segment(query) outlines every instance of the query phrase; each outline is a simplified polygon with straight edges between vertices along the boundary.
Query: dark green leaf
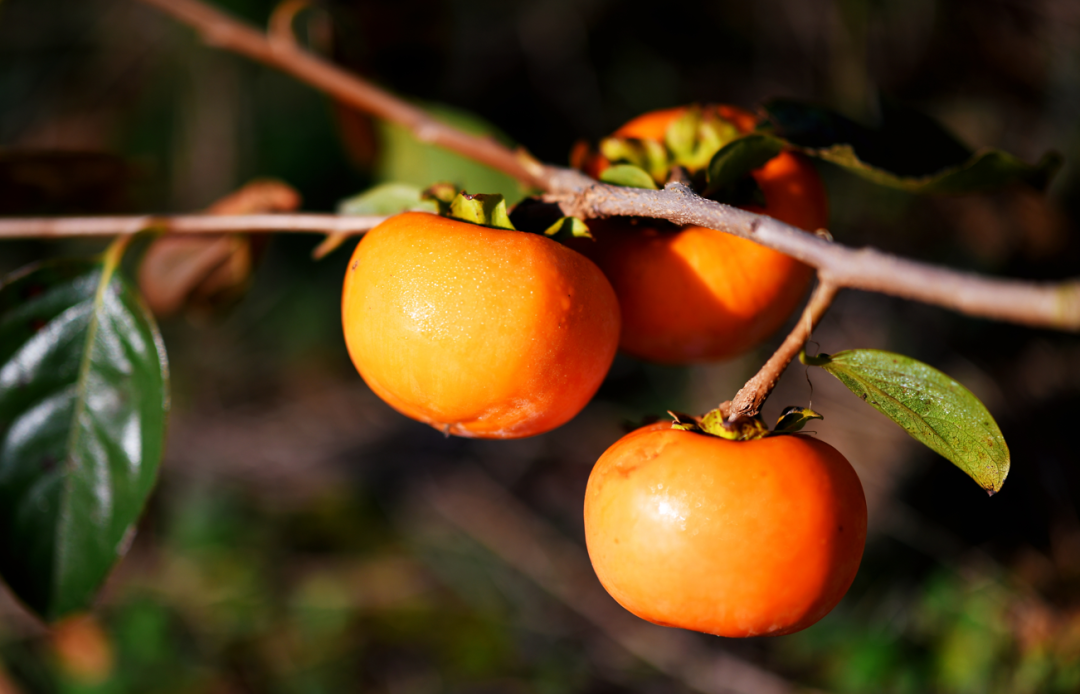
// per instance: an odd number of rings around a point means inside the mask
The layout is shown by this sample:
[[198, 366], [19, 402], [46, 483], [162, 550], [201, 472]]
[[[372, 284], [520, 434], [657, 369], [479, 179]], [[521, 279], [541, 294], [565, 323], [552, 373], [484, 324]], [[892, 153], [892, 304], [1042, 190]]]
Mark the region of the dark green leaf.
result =
[[708, 185], [704, 193], [708, 197], [724, 189], [735, 184], [752, 171], [759, 168], [780, 153], [784, 147], [783, 140], [764, 133], [755, 133], [732, 141], [717, 152], [710, 162], [708, 168]]
[[1005, 152], [989, 149], [973, 152], [929, 117], [885, 100], [881, 106], [882, 119], [876, 128], [867, 127], [826, 109], [788, 100], [773, 100], [764, 105], [771, 131], [805, 153], [831, 162], [878, 184], [917, 193], [959, 193], [1000, 187], [1016, 181], [1023, 181], [1040, 190], [1044, 189], [1061, 165], [1061, 156], [1048, 152], [1034, 167]]
[[850, 350], [831, 355], [806, 358], [807, 363], [820, 366], [836, 377], [853, 392], [901, 426], [912, 436], [955, 464], [991, 494], [999, 491], [1009, 471], [1010, 457], [1006, 443], [995, 421], [982, 403], [966, 388], [936, 369], [908, 357], [878, 350]]
[[654, 180], [647, 172], [640, 168], [629, 164], [619, 164], [605, 169], [600, 176], [601, 181], [609, 184], [630, 187], [654, 189], [658, 188]]
[[393, 182], [378, 185], [360, 194], [342, 201], [338, 205], [338, 214], [362, 216], [392, 215], [411, 210], [420, 210], [438, 213], [438, 203], [434, 200], [422, 199], [422, 189], [410, 184]]
[[113, 565], [126, 551], [138, 517], [153, 486], [162, 453], [168, 399], [166, 354], [152, 317], [130, 285], [115, 272], [120, 253], [113, 250], [102, 262], [66, 261], [42, 265], [0, 286], [0, 574], [21, 601], [49, 621], [88, 607]]

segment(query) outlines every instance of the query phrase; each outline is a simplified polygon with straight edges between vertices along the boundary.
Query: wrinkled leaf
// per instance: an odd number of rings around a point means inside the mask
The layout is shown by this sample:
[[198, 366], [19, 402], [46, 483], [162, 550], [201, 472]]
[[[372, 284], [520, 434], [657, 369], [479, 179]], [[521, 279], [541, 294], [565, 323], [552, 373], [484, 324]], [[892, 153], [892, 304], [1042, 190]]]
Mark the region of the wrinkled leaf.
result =
[[115, 245], [103, 261], [61, 261], [42, 265], [0, 286], [0, 575], [26, 605], [49, 621], [88, 607], [114, 564], [125, 553], [139, 516], [153, 486], [162, 454], [168, 401], [167, 370], [164, 348], [152, 317], [130, 285], [115, 272], [121, 251]]
[[618, 164], [605, 169], [599, 177], [602, 182], [620, 186], [653, 189], [658, 188], [653, 178], [644, 170], [636, 166], [625, 164]]
[[1010, 455], [1005, 441], [996, 423], [984, 405], [967, 389], [941, 372], [925, 364], [905, 356], [877, 350], [850, 350], [831, 355], [804, 358], [805, 363], [820, 366], [836, 377], [854, 393], [904, 428], [910, 435], [951, 461], [991, 494], [999, 491], [1009, 471]]
[[727, 187], [734, 185], [754, 170], [763, 166], [782, 151], [784, 147], [783, 140], [764, 133], [755, 133], [735, 140], [720, 149], [708, 164], [708, 186], [703, 194], [710, 196]]
[[882, 103], [880, 124], [872, 129], [826, 109], [779, 98], [764, 105], [772, 133], [809, 155], [829, 161], [878, 184], [917, 193], [958, 193], [995, 188], [1021, 180], [1042, 191], [1062, 164], [1060, 154], [1048, 153], [1035, 165], [1030, 165], [1005, 152], [988, 148], [974, 153], [929, 117], [887, 101]]
[[419, 210], [438, 213], [438, 205], [435, 200], [422, 198], [423, 191], [420, 187], [405, 183], [392, 182], [378, 185], [360, 194], [341, 201], [338, 206], [338, 213], [344, 215], [368, 216], [391, 215], [412, 210]]

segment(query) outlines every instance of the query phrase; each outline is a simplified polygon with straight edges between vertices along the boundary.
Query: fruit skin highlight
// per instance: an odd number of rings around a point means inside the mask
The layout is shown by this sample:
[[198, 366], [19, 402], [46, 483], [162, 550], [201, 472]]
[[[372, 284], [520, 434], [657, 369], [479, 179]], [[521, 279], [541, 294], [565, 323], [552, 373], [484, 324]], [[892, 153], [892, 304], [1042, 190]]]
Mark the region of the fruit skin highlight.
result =
[[[623, 327], [619, 346], [629, 354], [649, 361], [678, 364], [717, 360], [737, 356], [765, 340], [784, 323], [803, 297], [813, 269], [790, 257], [729, 234], [694, 226], [666, 229], [648, 221], [616, 218], [588, 221], [597, 242], [578, 242], [572, 245], [595, 261], [612, 283], [622, 307]], [[746, 206], [747, 210], [765, 214], [810, 232], [828, 225], [828, 203], [825, 189], [812, 163], [794, 152], [783, 152], [751, 173], [764, 195], [766, 207]], [[614, 137], [662, 140], [668, 126], [687, 111], [686, 107], [648, 113], [630, 121], [614, 133]], [[745, 134], [754, 127], [755, 117], [731, 106], [718, 106], [716, 112]], [[586, 163], [586, 172], [597, 177], [608, 164], [603, 158]]]
[[409, 212], [390, 218], [364, 236], [350, 260], [343, 289], [342, 311], [345, 340], [353, 363], [372, 390], [399, 412], [451, 434], [484, 438], [517, 438], [544, 433], [568, 421], [586, 405], [604, 378], [616, 351], [620, 324], [618, 303], [610, 284], [594, 264], [576, 252], [541, 235], [482, 226], [422, 212]]
[[846, 459], [829, 445], [804, 435], [775, 436], [751, 441], [732, 441], [709, 435], [671, 429], [669, 424], [658, 424], [635, 431], [616, 442], [598, 460], [589, 478], [584, 507], [586, 539], [591, 562], [602, 584], [623, 607], [649, 622], [730, 637], [744, 637], [787, 634], [809, 627], [827, 614], [841, 599], [853, 581], [862, 556], [866, 533], [866, 505], [861, 483]]

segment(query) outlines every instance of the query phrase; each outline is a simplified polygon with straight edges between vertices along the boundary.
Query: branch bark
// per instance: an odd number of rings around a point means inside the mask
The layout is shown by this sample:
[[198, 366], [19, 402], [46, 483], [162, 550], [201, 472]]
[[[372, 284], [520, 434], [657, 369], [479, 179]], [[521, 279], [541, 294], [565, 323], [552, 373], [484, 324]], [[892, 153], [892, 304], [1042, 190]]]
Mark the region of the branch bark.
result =
[[819, 281], [796, 326], [769, 360], [737, 393], [731, 404], [728, 418], [733, 421], [741, 417], [753, 417], [758, 413], [779, 379], [795, 356], [801, 351], [817, 325], [828, 309], [838, 292], [838, 287], [825, 281]]
[[679, 225], [696, 225], [736, 235], [791, 256], [817, 269], [820, 280], [836, 286], [883, 293], [948, 308], [967, 315], [1073, 332], [1080, 331], [1080, 278], [1057, 283], [1040, 283], [983, 276], [905, 259], [871, 248], [851, 249], [771, 218], [701, 198], [683, 184], [673, 183], [658, 191], [600, 184], [577, 172], [563, 170], [551, 177], [550, 193], [544, 198], [559, 203], [565, 213], [583, 217], [635, 216], [664, 219]]
[[[138, 0], [160, 9], [201, 32], [208, 44], [245, 55], [286, 72], [354, 107], [410, 129], [419, 139], [454, 151], [547, 191], [549, 199], [559, 202], [567, 213], [582, 217], [637, 216], [663, 219], [682, 225], [691, 224], [737, 235], [794, 257], [817, 269], [820, 280], [838, 286], [893, 295], [936, 305], [969, 315], [1067, 331], [1080, 331], [1080, 278], [1059, 283], [1033, 283], [1009, 279], [995, 279], [904, 259], [872, 249], [851, 249], [803, 232], [779, 221], [698, 197], [682, 183], [670, 183], [662, 192], [602, 185], [576, 171], [541, 164], [520, 150], [517, 153], [492, 139], [470, 135], [433, 119], [421, 110], [385, 92], [372, 84], [299, 48], [292, 41], [272, 41], [263, 33], [197, 0]], [[250, 226], [219, 226], [187, 217], [10, 220], [0, 223], [0, 238], [129, 234], [154, 225], [173, 232], [242, 231], [256, 228], [268, 231], [350, 232], [363, 230], [357, 218], [333, 220], [329, 215], [293, 215], [248, 223]], [[233, 225], [243, 225], [240, 217], [231, 221]]]
[[31, 218], [12, 218], [0, 219], [0, 239], [28, 238], [99, 237], [135, 234], [150, 229], [179, 234], [209, 234], [239, 232], [296, 232], [355, 235], [368, 231], [387, 218], [382, 216], [342, 216], [330, 214], [283, 214], [278, 213], [228, 216], [210, 214], [142, 216]]

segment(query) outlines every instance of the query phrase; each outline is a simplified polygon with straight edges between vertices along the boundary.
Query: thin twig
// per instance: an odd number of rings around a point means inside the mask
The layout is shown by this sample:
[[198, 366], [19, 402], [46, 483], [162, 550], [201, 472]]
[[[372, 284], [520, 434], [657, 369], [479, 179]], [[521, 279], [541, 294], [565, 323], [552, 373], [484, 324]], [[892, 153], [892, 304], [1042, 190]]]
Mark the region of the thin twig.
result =
[[207, 234], [237, 232], [297, 232], [331, 234], [362, 234], [387, 219], [382, 216], [350, 216], [327, 214], [264, 214], [223, 216], [208, 214], [185, 215], [96, 217], [21, 218], [0, 219], [0, 239], [23, 238], [100, 237], [135, 234], [148, 229], [180, 234]]
[[489, 137], [468, 134], [433, 118], [422, 110], [386, 92], [363, 79], [288, 42], [272, 42], [259, 30], [197, 0], [139, 0], [156, 7], [198, 30], [208, 44], [244, 55], [288, 73], [351, 106], [406, 128], [422, 141], [440, 146], [507, 173], [528, 186], [537, 185], [536, 167], [529, 165], [527, 159]]
[[740, 417], [751, 417], [757, 415], [765, 401], [790, 363], [803, 348], [815, 328], [830, 306], [838, 291], [838, 287], [826, 281], [819, 281], [797, 324], [774, 354], [750, 380], [737, 393], [731, 404], [729, 418], [734, 420]]

